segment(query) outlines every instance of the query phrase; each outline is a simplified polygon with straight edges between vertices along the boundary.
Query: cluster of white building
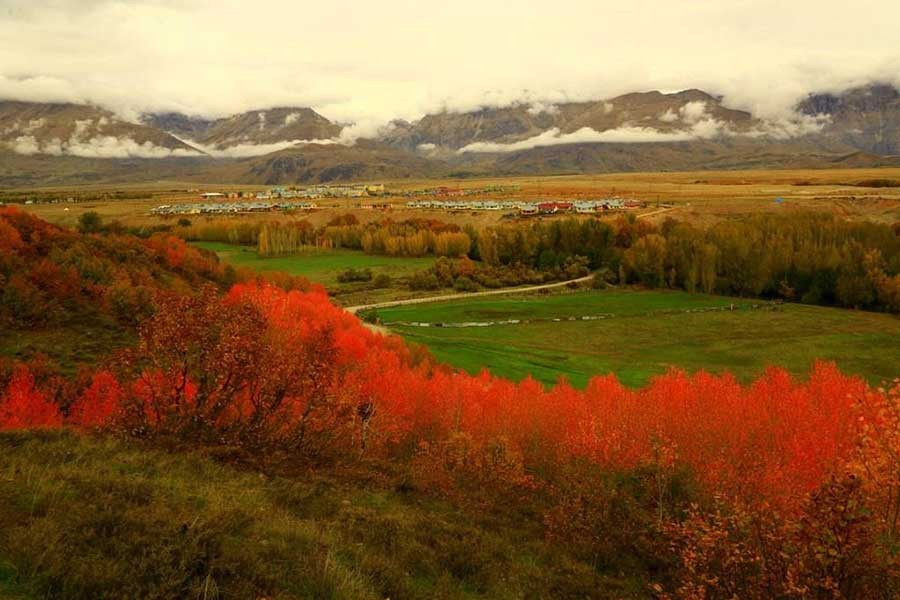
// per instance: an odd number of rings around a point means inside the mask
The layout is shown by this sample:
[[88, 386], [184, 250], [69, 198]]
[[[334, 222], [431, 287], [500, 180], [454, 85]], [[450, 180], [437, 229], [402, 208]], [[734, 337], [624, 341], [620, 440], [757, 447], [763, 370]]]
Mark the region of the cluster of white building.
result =
[[459, 210], [474, 211], [489, 211], [514, 210], [524, 215], [572, 213], [591, 214], [606, 211], [639, 208], [642, 204], [638, 201], [615, 198], [571, 201], [548, 201], [544, 202], [522, 201], [503, 201], [485, 200], [473, 201], [451, 200], [416, 200], [407, 202], [405, 207], [415, 209]]
[[340, 198], [359, 198], [384, 195], [384, 184], [357, 184], [355, 185], [315, 185], [300, 189], [292, 187], [275, 187], [263, 192], [233, 192], [229, 193], [215, 192], [205, 192], [200, 194], [201, 198], [205, 200], [232, 199], [237, 198], [265, 200]]
[[518, 191], [519, 186], [502, 186], [496, 185], [479, 188], [452, 188], [448, 186], [442, 186], [417, 190], [410, 190], [404, 191], [401, 195], [407, 197], [424, 196], [439, 197], [453, 197], [477, 195], [502, 192]]
[[235, 214], [253, 212], [265, 212], [287, 210], [309, 210], [317, 208], [317, 204], [310, 202], [262, 202], [258, 201], [180, 204], [172, 205], [163, 205], [153, 208], [150, 212], [155, 215], [188, 215], [211, 214]]
[[372, 196], [380, 196], [384, 194], [385, 190], [384, 184], [360, 184], [358, 185], [319, 185], [311, 186], [297, 192], [299, 197], [312, 199], [319, 198], [360, 198]]

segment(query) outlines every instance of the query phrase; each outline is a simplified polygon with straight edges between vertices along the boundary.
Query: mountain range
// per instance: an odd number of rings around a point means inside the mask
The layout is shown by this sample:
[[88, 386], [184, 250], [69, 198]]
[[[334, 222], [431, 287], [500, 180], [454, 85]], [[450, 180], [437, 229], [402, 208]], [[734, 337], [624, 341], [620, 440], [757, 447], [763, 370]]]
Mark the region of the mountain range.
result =
[[780, 118], [764, 118], [724, 105], [722, 98], [694, 88], [674, 93], [637, 92], [598, 101], [488, 107], [466, 112], [441, 111], [412, 122], [394, 120], [370, 139], [350, 139], [346, 124], [334, 122], [307, 107], [279, 107], [245, 112], [221, 119], [209, 119], [172, 112], [148, 114], [129, 121], [100, 106], [0, 101], [0, 186], [21, 186], [173, 179], [227, 183], [282, 184], [417, 177], [756, 168], [900, 165], [900, 92], [890, 85], [872, 85], [833, 93], [812, 94], [798, 103], [793, 112]]

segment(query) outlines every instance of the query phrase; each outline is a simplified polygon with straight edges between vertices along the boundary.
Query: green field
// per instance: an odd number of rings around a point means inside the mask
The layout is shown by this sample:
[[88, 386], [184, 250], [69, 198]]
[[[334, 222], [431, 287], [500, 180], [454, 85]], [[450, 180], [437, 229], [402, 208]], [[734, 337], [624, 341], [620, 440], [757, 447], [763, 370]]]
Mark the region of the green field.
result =
[[[605, 315], [615, 316], [595, 321], [545, 321], [519, 324], [461, 328], [390, 325], [391, 329], [410, 341], [426, 345], [438, 359], [477, 374], [484, 366], [494, 374], [518, 380], [528, 375], [551, 385], [562, 375], [576, 386], [583, 386], [592, 375], [613, 372], [627, 385], [638, 386], [672, 366], [715, 372], [730, 371], [742, 381], [750, 380], [769, 365], [779, 365], [802, 377], [815, 359], [833, 360], [846, 372], [862, 375], [873, 384], [900, 375], [900, 318], [890, 315], [794, 304], [771, 307], [762, 302], [669, 291], [592, 291], [547, 296], [506, 296], [380, 309], [377, 316], [385, 323], [409, 322], [450, 323], [515, 319], [546, 319]], [[699, 312], [695, 309], [722, 307], [735, 303], [737, 310]], [[763, 308], [750, 309], [753, 303]]]
[[416, 271], [428, 268], [433, 262], [433, 258], [427, 257], [415, 258], [368, 255], [358, 251], [343, 249], [326, 250], [312, 249], [307, 253], [278, 257], [267, 258], [259, 257], [255, 248], [218, 242], [194, 242], [193, 245], [215, 252], [222, 260], [233, 265], [251, 268], [260, 272], [271, 271], [279, 271], [308, 278], [312, 281], [320, 283], [331, 289], [342, 287], [351, 287], [337, 282], [337, 274], [350, 268], [359, 269], [369, 268], [375, 276], [384, 272], [394, 278], [403, 278]]

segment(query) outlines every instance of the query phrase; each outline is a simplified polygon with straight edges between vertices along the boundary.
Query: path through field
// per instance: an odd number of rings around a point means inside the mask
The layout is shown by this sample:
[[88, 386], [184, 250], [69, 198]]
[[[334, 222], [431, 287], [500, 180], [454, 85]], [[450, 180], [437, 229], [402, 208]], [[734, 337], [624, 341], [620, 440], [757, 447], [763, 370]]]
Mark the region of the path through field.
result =
[[450, 294], [402, 300], [397, 300], [354, 306], [344, 308], [349, 312], [354, 314], [362, 310], [385, 308], [407, 305], [462, 299], [485, 296], [523, 293], [560, 287], [575, 283], [582, 283], [592, 279], [593, 275], [586, 276], [561, 282], [533, 286], [504, 288], [486, 291]]

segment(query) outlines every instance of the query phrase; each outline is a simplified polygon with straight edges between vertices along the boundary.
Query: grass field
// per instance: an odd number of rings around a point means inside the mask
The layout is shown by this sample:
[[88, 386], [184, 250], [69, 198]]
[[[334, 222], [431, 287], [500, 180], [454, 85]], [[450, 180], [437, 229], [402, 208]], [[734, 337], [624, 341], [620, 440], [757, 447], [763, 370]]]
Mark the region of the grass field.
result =
[[157, 451], [132, 442], [61, 432], [0, 432], [0, 599], [65, 598], [76, 600], [106, 598], [286, 598], [376, 599], [575, 598], [646, 597], [641, 573], [623, 574], [619, 565], [596, 568], [573, 557], [567, 549], [545, 541], [541, 522], [531, 511], [540, 509], [540, 494], [497, 511], [481, 507], [477, 510], [439, 501], [417, 490], [397, 474], [375, 468], [328, 477], [304, 471], [302, 475], [269, 475], [236, 469], [195, 453]]
[[[582, 292], [550, 296], [502, 297], [381, 309], [377, 313], [382, 322], [440, 322], [445, 323], [515, 319], [548, 319], [611, 314], [615, 317], [592, 321], [549, 321], [485, 327], [452, 328], [394, 325], [389, 328], [412, 342], [426, 345], [438, 359], [476, 374], [484, 367], [497, 375], [519, 380], [528, 375], [550, 385], [563, 375], [576, 386], [583, 386], [592, 375], [613, 372], [627, 385], [636, 386], [674, 366], [693, 371], [729, 372], [746, 382], [769, 365], [779, 365], [802, 377], [815, 359], [833, 360], [847, 373], [859, 374], [874, 384], [897, 376], [900, 356], [900, 318], [890, 315], [794, 304], [781, 305], [778, 309], [749, 309], [753, 301], [666, 291], [618, 291]], [[688, 310], [726, 306], [734, 302], [739, 307], [735, 311], [692, 312]]]
[[330, 289], [355, 287], [341, 284], [337, 280], [337, 274], [350, 268], [359, 269], [370, 268], [374, 277], [384, 272], [393, 278], [406, 277], [416, 271], [428, 268], [434, 260], [429, 257], [416, 258], [377, 256], [367, 255], [359, 251], [342, 249], [328, 250], [312, 250], [308, 253], [281, 257], [263, 258], [258, 256], [255, 248], [216, 242], [197, 242], [193, 245], [216, 252], [223, 261], [238, 266], [248, 267], [260, 272], [269, 271], [279, 271], [306, 277], [312, 281], [320, 283]]
[[94, 316], [79, 316], [47, 328], [13, 329], [0, 327], [0, 356], [16, 360], [31, 360], [42, 354], [68, 375], [74, 375], [82, 365], [96, 365], [99, 360], [122, 348], [135, 343], [137, 337], [112, 320]]

